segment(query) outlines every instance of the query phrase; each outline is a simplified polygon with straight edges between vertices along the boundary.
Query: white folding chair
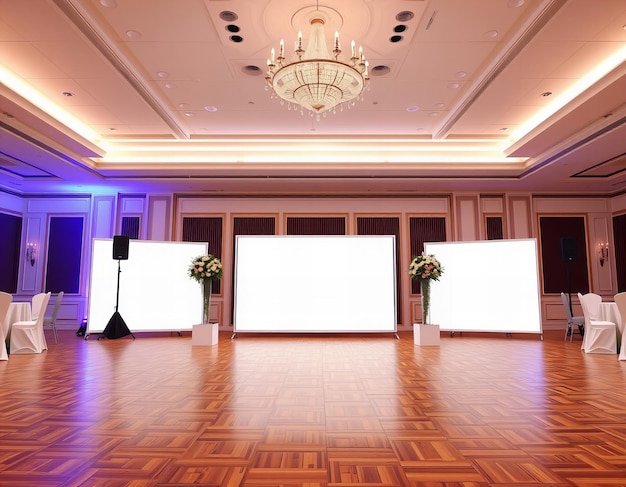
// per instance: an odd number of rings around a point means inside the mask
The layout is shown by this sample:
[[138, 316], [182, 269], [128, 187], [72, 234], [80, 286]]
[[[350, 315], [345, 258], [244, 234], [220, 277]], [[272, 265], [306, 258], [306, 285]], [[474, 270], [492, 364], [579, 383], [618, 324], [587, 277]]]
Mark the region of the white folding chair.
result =
[[585, 320], [584, 316], [573, 316], [568, 297], [564, 292], [561, 292], [561, 297], [563, 305], [565, 309], [567, 321], [567, 325], [564, 340], [566, 340], [568, 335], [570, 336], [570, 341], [571, 343], [574, 333], [574, 327], [578, 328], [582, 337], [584, 328]]
[[4, 323], [7, 316], [10, 305], [12, 301], [12, 295], [8, 293], [0, 291], [0, 360], [8, 360], [7, 347], [6, 347], [4, 331]]
[[58, 343], [58, 339], [56, 327], [56, 320], [60, 305], [64, 295], [63, 291], [58, 293], [55, 303], [53, 307], [52, 314], [48, 317], [44, 316], [44, 320], [43, 324], [44, 328], [47, 327], [51, 327], [53, 332], [54, 339], [56, 344]]
[[10, 342], [10, 354], [19, 354], [40, 353], [44, 350], [48, 350], [43, 329], [44, 313], [50, 298], [51, 293], [48, 292], [41, 301], [41, 309], [36, 320], [24, 321], [13, 323], [11, 327]]
[[612, 322], [599, 319], [600, 313], [600, 305], [603, 299], [599, 295], [592, 293], [584, 294], [578, 293], [585, 319], [585, 330], [582, 349], [587, 353], [617, 354], [617, 343], [616, 324]]

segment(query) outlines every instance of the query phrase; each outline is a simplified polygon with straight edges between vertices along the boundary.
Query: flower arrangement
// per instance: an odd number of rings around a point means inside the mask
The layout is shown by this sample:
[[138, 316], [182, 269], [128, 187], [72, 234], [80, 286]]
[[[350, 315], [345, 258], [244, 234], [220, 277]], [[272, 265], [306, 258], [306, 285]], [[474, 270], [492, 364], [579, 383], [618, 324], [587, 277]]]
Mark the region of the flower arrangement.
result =
[[430, 292], [430, 285], [431, 281], [438, 281], [444, 270], [439, 261], [431, 254], [423, 254], [414, 257], [409, 266], [409, 275], [412, 280], [417, 280], [420, 282], [422, 301], [422, 324], [429, 324]]
[[423, 254], [414, 257], [409, 267], [409, 274], [411, 279], [420, 281], [429, 280], [438, 280], [443, 273], [444, 269], [434, 255], [421, 253]]
[[220, 259], [211, 254], [196, 257], [192, 262], [189, 268], [189, 276], [199, 282], [218, 280], [223, 277], [223, 266]]
[[203, 314], [202, 316], [203, 324], [209, 324], [210, 302], [212, 281], [221, 279], [223, 276], [223, 266], [220, 259], [211, 254], [196, 257], [190, 264], [188, 272], [190, 277], [203, 285]]

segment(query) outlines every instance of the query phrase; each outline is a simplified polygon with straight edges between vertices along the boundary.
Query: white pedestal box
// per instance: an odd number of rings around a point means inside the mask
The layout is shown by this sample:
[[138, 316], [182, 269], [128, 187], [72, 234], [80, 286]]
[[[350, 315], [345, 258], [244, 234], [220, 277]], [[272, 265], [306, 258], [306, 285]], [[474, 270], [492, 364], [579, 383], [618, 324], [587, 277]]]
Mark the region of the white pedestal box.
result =
[[192, 328], [192, 345], [205, 346], [212, 346], [218, 344], [218, 333], [219, 327], [218, 323], [211, 323], [207, 324], [193, 325]]
[[439, 325], [426, 325], [419, 323], [414, 323], [414, 344], [424, 346], [436, 346], [440, 345], [440, 329]]

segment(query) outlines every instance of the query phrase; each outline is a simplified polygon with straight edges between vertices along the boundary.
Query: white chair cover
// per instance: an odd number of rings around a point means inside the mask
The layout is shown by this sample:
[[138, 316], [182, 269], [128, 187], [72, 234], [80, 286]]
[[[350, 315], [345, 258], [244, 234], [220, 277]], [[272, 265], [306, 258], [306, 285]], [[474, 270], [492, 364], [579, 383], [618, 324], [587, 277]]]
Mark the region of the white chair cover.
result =
[[48, 348], [43, 330], [44, 312], [50, 298], [51, 293], [47, 293], [41, 302], [41, 310], [36, 320], [17, 322], [12, 324], [10, 342], [10, 354], [19, 354], [40, 353]]
[[612, 322], [599, 320], [600, 306], [602, 299], [599, 295], [592, 293], [584, 294], [578, 293], [585, 319], [585, 331], [582, 348], [587, 353], [617, 354], [617, 343], [616, 324]]
[[31, 302], [31, 315], [30, 320], [34, 321], [38, 318], [40, 311], [45, 313], [45, 305], [42, 310], [42, 304], [46, 295], [51, 293], [40, 293], [33, 296]]
[[0, 360], [8, 360], [7, 348], [6, 346], [4, 333], [2, 325], [8, 313], [9, 307], [12, 301], [12, 295], [4, 292], [0, 292]]
[[619, 312], [621, 323], [617, 324], [621, 332], [621, 343], [620, 347], [619, 360], [626, 360], [626, 347], [624, 343], [625, 339], [624, 334], [626, 327], [626, 292], [615, 294], [614, 299], [616, 304]]

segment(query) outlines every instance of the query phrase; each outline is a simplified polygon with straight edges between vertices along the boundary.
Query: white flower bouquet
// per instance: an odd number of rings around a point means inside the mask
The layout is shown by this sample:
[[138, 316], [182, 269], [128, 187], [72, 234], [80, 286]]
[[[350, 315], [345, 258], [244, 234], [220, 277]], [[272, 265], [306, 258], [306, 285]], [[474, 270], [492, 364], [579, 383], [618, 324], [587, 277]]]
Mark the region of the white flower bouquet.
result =
[[208, 280], [220, 280], [223, 276], [223, 266], [220, 259], [211, 254], [196, 257], [189, 266], [189, 276], [201, 283]]

